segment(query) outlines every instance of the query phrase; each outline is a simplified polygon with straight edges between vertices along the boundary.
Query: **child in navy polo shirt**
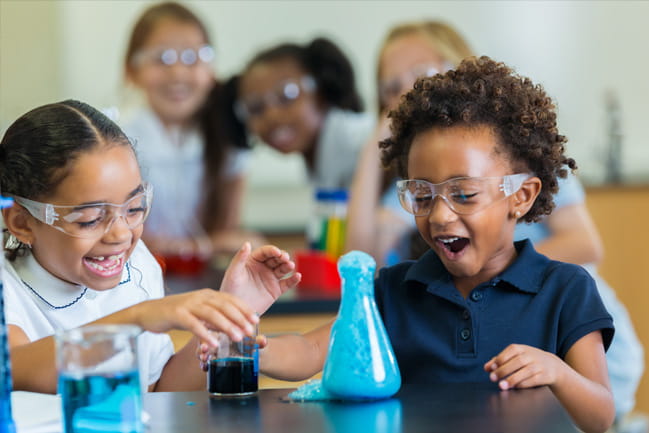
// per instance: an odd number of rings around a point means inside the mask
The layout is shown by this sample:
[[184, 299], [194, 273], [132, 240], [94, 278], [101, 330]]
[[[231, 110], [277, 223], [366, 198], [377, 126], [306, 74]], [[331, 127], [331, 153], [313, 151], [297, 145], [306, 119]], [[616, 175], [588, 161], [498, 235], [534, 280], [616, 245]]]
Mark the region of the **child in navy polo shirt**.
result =
[[[456, 70], [419, 80], [392, 114], [391, 137], [381, 143], [384, 165], [395, 164], [403, 180], [397, 183], [402, 206], [414, 216], [419, 232], [431, 249], [421, 259], [382, 269], [375, 283], [375, 297], [395, 352], [404, 383], [475, 382], [496, 382], [502, 390], [548, 385], [579, 427], [585, 431], [604, 431], [612, 424], [615, 414], [604, 354], [613, 336], [613, 324], [599, 297], [594, 281], [582, 267], [554, 261], [536, 252], [529, 241], [513, 242], [515, 224], [534, 221], [551, 212], [558, 179], [577, 167], [574, 160], [564, 155], [565, 137], [558, 134], [554, 104], [541, 87], [518, 75], [505, 65], [485, 57], [465, 59]], [[260, 359], [261, 372], [286, 380], [306, 379], [323, 367], [331, 323], [301, 336], [286, 336], [268, 339]]]

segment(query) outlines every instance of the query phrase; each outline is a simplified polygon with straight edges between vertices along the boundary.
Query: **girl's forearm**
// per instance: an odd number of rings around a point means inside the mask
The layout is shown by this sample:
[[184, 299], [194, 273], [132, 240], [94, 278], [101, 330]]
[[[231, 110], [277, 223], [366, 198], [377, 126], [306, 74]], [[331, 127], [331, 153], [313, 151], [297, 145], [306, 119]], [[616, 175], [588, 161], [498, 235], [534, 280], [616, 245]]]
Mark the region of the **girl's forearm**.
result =
[[27, 344], [11, 347], [10, 351], [11, 355], [13, 386], [15, 390], [21, 390], [33, 392], [56, 394], [57, 390], [57, 372], [55, 358], [55, 345], [53, 335]]
[[270, 377], [281, 380], [294, 381], [305, 380], [322, 370], [327, 355], [330, 330], [333, 321], [304, 335], [285, 335], [269, 338], [267, 346], [260, 351], [260, 372]]
[[206, 374], [200, 367], [199, 359], [195, 353], [199, 343], [195, 335], [185, 346], [171, 357], [166, 364], [159, 379], [151, 391], [193, 391], [206, 389]]

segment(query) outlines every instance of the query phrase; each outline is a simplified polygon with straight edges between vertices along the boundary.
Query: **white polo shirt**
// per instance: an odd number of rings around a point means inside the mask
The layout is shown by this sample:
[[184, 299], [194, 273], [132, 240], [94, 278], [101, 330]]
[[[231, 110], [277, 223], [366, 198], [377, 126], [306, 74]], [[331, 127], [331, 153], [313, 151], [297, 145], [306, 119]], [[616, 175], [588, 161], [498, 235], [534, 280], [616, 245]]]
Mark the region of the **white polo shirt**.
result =
[[[115, 312], [146, 300], [164, 297], [164, 286], [160, 267], [143, 242], [139, 241], [135, 248], [124, 269], [120, 283], [113, 290], [97, 291], [60, 280], [42, 267], [31, 254], [19, 257], [13, 262], [6, 261], [3, 275], [6, 322], [22, 329], [30, 340], [34, 341], [52, 335], [58, 330], [64, 330], [78, 327]], [[144, 388], [158, 380], [163, 368], [175, 351], [169, 335], [144, 332], [138, 338], [138, 352], [141, 382]]]
[[349, 189], [354, 175], [361, 150], [370, 137], [375, 125], [375, 117], [368, 113], [359, 113], [335, 108], [331, 108], [326, 116], [319, 139], [316, 154], [314, 171], [310, 175], [311, 181], [316, 188], [329, 189]]
[[[124, 118], [120, 123], [125, 133], [134, 142], [134, 146], [142, 171], [143, 178], [154, 186], [154, 199], [145, 229], [149, 233], [155, 236], [177, 237], [200, 236], [204, 234], [204, 230], [199, 220], [199, 214], [204, 196], [204, 140], [200, 130], [195, 128], [167, 130], [159, 119], [150, 109], [142, 107], [125, 114]], [[224, 163], [224, 178], [233, 179], [244, 175], [250, 151], [243, 149], [231, 148]]]

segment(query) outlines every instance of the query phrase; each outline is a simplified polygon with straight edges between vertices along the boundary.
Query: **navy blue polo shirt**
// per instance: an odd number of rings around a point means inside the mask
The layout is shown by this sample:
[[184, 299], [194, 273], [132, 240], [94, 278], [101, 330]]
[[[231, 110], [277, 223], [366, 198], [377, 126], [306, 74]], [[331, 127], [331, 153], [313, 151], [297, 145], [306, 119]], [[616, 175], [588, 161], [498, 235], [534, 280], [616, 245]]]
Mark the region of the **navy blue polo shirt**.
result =
[[409, 261], [381, 270], [375, 282], [375, 297], [396, 356], [404, 383], [489, 382], [488, 374], [483, 370], [483, 365], [509, 345], [515, 343], [529, 345], [555, 354], [563, 359], [573, 344], [582, 337], [594, 331], [601, 330], [605, 349], [610, 345], [614, 332], [613, 321], [603, 305], [594, 281], [582, 267], [551, 260], [535, 251], [530, 241], [515, 242], [518, 255], [515, 261], [497, 277], [474, 288], [465, 300], [455, 287], [451, 277], [434, 251], [430, 250], [417, 261]]

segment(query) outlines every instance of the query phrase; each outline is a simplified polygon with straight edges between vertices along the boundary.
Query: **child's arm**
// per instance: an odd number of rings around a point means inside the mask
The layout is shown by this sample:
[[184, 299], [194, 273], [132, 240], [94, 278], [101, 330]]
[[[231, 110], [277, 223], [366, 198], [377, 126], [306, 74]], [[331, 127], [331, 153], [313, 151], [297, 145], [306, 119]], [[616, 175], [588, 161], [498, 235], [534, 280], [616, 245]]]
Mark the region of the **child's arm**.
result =
[[297, 285], [301, 278], [300, 273], [293, 273], [296, 265], [290, 259], [288, 253], [274, 246], [267, 245], [251, 251], [250, 243], [245, 243], [243, 247], [237, 252], [225, 273], [220, 290], [224, 292], [233, 294], [243, 300], [259, 314], [263, 314], [281, 294]]
[[398, 240], [410, 227], [407, 223], [390, 208], [381, 204], [381, 189], [385, 172], [381, 166], [379, 142], [390, 135], [389, 126], [389, 120], [384, 112], [381, 117], [378, 125], [362, 150], [355, 172], [351, 187], [347, 218], [345, 251], [358, 250], [365, 251], [377, 259], [379, 267], [388, 250], [394, 246]]
[[294, 381], [305, 380], [322, 370], [327, 356], [330, 332], [334, 320], [302, 335], [285, 335], [269, 338], [259, 345], [263, 347], [260, 351], [260, 372], [270, 377], [281, 380]]
[[[212, 346], [218, 345], [208, 330], [219, 330], [226, 333], [234, 340], [240, 340], [245, 335], [253, 335], [255, 326], [259, 320], [256, 314], [241, 300], [229, 294], [209, 289], [205, 289], [187, 293], [146, 301], [111, 314], [91, 323], [96, 324], [135, 324], [146, 330], [154, 332], [164, 332], [174, 329], [188, 330]], [[11, 352], [13, 380], [15, 389], [39, 392], [56, 393], [57, 375], [55, 363], [54, 337], [50, 336], [32, 342], [20, 328], [9, 325], [9, 341]], [[193, 389], [197, 389], [196, 381], [198, 377], [193, 370], [199, 370], [192, 354], [192, 362], [187, 361], [187, 374], [177, 379], [185, 379], [194, 384]], [[187, 356], [184, 351], [172, 365]]]
[[566, 353], [565, 362], [555, 355], [530, 346], [512, 344], [484, 365], [485, 370], [490, 373], [491, 380], [499, 383], [500, 388], [504, 390], [512, 388], [526, 388], [544, 385], [548, 385], [580, 429], [586, 432], [604, 432], [612, 425], [615, 415], [615, 410], [608, 377], [605, 355], [601, 333], [596, 331], [583, 336]]
[[601, 238], [585, 204], [581, 203], [576, 203], [553, 210], [554, 211], [544, 219], [550, 231], [550, 236], [534, 245], [537, 251], [555, 260], [578, 264], [595, 263], [601, 261], [603, 254], [603, 248]]

